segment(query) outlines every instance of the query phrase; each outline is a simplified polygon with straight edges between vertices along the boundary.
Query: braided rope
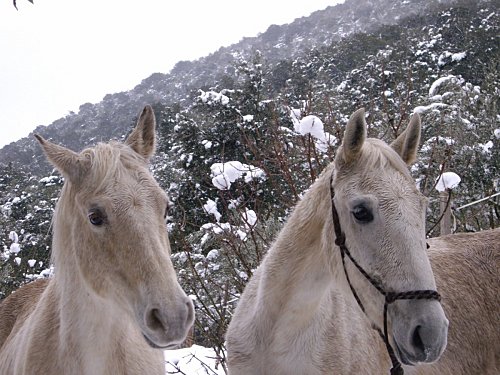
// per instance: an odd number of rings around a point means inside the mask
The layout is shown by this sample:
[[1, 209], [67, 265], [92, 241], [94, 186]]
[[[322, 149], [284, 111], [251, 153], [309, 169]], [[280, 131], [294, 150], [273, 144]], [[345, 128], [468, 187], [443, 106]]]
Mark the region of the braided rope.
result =
[[333, 175], [332, 173], [330, 185], [332, 212], [332, 216], [335, 234], [335, 243], [340, 249], [342, 263], [347, 282], [354, 297], [358, 305], [366, 316], [368, 317], [365, 309], [360, 298], [351, 282], [345, 263], [345, 256], [347, 256], [359, 271], [371, 284], [377, 291], [385, 297], [383, 312], [383, 331], [378, 327], [372, 324], [372, 328], [377, 331], [384, 342], [392, 364], [390, 375], [404, 375], [404, 371], [401, 364], [396, 355], [389, 341], [387, 312], [390, 304], [398, 300], [429, 299], [440, 301], [441, 297], [437, 291], [433, 290], [417, 290], [402, 292], [388, 292], [383, 288], [382, 284], [369, 275], [357, 261], [353, 258], [346, 245], [346, 240], [345, 235], [342, 230], [340, 224], [339, 216], [334, 203]]

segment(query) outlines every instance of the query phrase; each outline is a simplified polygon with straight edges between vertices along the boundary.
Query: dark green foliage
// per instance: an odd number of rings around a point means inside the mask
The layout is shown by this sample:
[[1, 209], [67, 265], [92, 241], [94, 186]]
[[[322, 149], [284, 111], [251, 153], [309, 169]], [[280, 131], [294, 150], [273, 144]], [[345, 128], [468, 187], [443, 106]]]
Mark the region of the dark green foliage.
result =
[[[21, 284], [34, 278], [48, 276], [50, 265], [51, 223], [56, 199], [62, 184], [62, 178], [58, 176], [50, 176], [43, 179], [32, 176], [29, 172], [10, 166], [1, 170], [0, 185], [5, 194], [0, 202], [0, 245], [4, 249], [0, 254], [0, 298], [7, 296], [13, 290], [18, 288]], [[14, 241], [11, 236], [18, 237]], [[20, 250], [17, 254], [15, 252], [16, 248]], [[28, 261], [32, 262], [31, 266]]]

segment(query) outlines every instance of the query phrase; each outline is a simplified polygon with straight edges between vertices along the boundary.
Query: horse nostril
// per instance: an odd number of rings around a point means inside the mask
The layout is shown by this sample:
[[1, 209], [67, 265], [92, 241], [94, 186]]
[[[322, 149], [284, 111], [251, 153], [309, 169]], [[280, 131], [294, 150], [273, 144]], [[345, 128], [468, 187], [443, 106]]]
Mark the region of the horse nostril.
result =
[[189, 300], [186, 304], [187, 308], [186, 325], [190, 327], [193, 323], [194, 319], [194, 308], [193, 304], [191, 300]]
[[421, 327], [419, 324], [415, 329], [412, 336], [412, 343], [413, 347], [419, 351], [419, 353], [424, 354], [425, 352], [425, 346], [421, 336]]
[[146, 323], [149, 328], [154, 331], [165, 331], [165, 326], [162, 321], [161, 318], [160, 313], [158, 309], [154, 308], [149, 311], [146, 317]]

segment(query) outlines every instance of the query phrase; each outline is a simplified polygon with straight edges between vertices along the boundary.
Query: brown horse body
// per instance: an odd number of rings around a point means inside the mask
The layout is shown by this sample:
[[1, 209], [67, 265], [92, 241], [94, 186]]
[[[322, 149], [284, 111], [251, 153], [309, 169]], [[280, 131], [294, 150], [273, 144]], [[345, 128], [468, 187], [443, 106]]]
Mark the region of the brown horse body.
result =
[[442, 303], [446, 314], [450, 322], [447, 348], [438, 362], [431, 365], [424, 365], [406, 370], [407, 374], [430, 375], [465, 375], [476, 374], [493, 375], [500, 374], [500, 228], [480, 232], [455, 234], [429, 240], [429, 255], [434, 272], [437, 286], [442, 296]]

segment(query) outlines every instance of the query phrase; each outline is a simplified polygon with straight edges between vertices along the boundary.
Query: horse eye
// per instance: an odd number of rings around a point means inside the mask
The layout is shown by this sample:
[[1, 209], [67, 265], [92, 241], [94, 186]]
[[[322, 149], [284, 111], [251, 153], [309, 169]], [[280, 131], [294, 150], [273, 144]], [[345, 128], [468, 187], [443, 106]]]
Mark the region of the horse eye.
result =
[[166, 206], [164, 214], [164, 218], [166, 221], [168, 217], [170, 212], [171, 212], [172, 205], [170, 200], [168, 200]]
[[352, 213], [356, 220], [362, 223], [367, 223], [372, 221], [373, 219], [373, 215], [370, 209], [366, 207], [363, 205], [358, 205], [353, 209]]
[[105, 216], [100, 210], [96, 209], [93, 210], [88, 213], [88, 218], [91, 224], [95, 226], [102, 226], [105, 222], [106, 217]]

